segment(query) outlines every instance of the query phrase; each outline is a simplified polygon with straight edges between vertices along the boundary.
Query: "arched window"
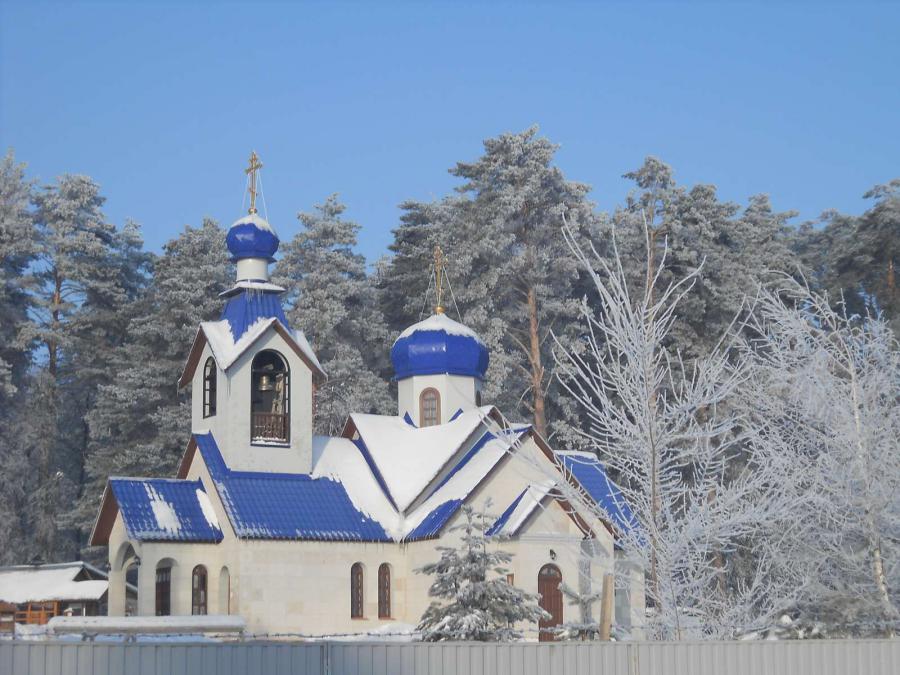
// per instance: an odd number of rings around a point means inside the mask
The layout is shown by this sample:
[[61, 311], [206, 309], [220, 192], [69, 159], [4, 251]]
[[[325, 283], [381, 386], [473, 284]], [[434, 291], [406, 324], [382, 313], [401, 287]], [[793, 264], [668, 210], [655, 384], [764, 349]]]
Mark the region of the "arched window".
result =
[[285, 443], [289, 441], [289, 371], [285, 360], [277, 352], [266, 350], [256, 355], [252, 363], [251, 392], [251, 409], [252, 423], [251, 440], [255, 442], [272, 442]]
[[193, 569], [192, 576], [192, 615], [207, 615], [207, 571], [204, 565], [198, 565]]
[[552, 641], [556, 639], [554, 629], [563, 623], [563, 601], [560, 586], [562, 582], [562, 575], [558, 567], [552, 564], [547, 564], [540, 569], [538, 579], [538, 592], [540, 596], [539, 606], [551, 615], [549, 619], [540, 619], [539, 624], [539, 641]]
[[391, 618], [391, 575], [390, 566], [386, 563], [379, 565], [378, 576], [378, 618]]
[[203, 418], [214, 416], [216, 413], [217, 375], [217, 369], [216, 364], [213, 358], [209, 357], [205, 363], [203, 385]]
[[480, 390], [477, 390], [475, 396], [475, 403], [477, 407], [481, 407], [482, 405], [482, 394]]
[[440, 424], [440, 394], [435, 388], [427, 388], [421, 392], [419, 400], [420, 406], [420, 427], [425, 427]]
[[351, 570], [351, 618], [363, 618], [364, 599], [363, 588], [364, 577], [362, 564], [357, 562], [352, 565]]
[[158, 616], [167, 616], [171, 614], [171, 580], [172, 570], [171, 565], [166, 562], [160, 562], [156, 568], [155, 591], [155, 614]]

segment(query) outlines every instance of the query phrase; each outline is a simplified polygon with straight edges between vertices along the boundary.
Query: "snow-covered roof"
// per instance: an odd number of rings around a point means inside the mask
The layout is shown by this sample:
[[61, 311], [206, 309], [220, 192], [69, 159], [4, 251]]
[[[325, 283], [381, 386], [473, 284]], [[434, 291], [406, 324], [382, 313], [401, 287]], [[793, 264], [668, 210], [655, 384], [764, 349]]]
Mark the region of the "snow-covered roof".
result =
[[492, 407], [486, 406], [464, 412], [448, 423], [420, 428], [410, 426], [402, 417], [353, 413], [350, 417], [362, 444], [361, 449], [370, 459], [374, 473], [380, 474], [389, 496], [399, 510], [405, 511], [452, 457], [483, 423]]
[[530, 516], [554, 487], [558, 481], [549, 479], [536, 484], [532, 484], [525, 488], [495, 521], [485, 533], [489, 536], [516, 536]]
[[416, 375], [449, 374], [483, 379], [489, 363], [489, 350], [474, 331], [442, 314], [435, 314], [403, 331], [391, 347], [391, 357], [396, 379], [400, 380]]
[[[92, 601], [99, 600], [108, 588], [106, 574], [81, 561], [77, 562], [42, 565], [25, 565], [0, 568], [0, 601], [16, 604], [44, 601]], [[94, 579], [75, 580], [84, 570], [89, 570], [90, 576], [101, 577]]]
[[587, 452], [579, 452], [572, 451], [556, 453], [568, 477], [574, 477], [589, 496], [606, 514], [612, 523], [626, 533], [631, 531], [638, 526], [636, 518], [617, 485], [610, 480], [602, 463], [594, 454]]
[[[203, 339], [209, 345], [218, 366], [223, 370], [227, 370], [265, 333], [271, 328], [281, 329], [283, 337], [293, 342], [297, 349], [313, 370], [324, 376], [324, 370], [303, 332], [299, 330], [291, 332], [275, 317], [260, 317], [252, 324], [245, 327], [240, 337], [235, 340], [233, 328], [228, 320], [201, 322], [198, 337], [192, 350], [192, 355], [199, 350], [202, 343], [197, 341]], [[188, 363], [179, 381], [180, 386], [187, 385], [196, 365], [190, 357]]]
[[381, 524], [358, 509], [350, 499], [342, 483], [331, 478], [304, 474], [264, 472], [234, 471], [228, 468], [211, 433], [194, 433], [194, 440], [202, 457], [235, 533], [241, 538], [326, 540], [331, 541], [385, 541], [390, 539]]
[[118, 505], [129, 538], [139, 541], [170, 541], [219, 542], [223, 536], [221, 528], [201, 481], [149, 478], [114, 478], [109, 478], [109, 487]]
[[421, 331], [441, 331], [449, 335], [455, 335], [469, 337], [483, 344], [479, 336], [470, 328], [452, 319], [445, 314], [440, 313], [436, 313], [402, 331], [395, 342]]

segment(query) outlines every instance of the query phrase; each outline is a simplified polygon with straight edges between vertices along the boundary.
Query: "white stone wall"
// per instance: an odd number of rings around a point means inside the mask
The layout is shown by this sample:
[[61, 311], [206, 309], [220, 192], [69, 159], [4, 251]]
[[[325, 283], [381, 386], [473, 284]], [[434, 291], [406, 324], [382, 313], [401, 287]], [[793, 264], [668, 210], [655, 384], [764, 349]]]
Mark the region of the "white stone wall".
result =
[[419, 398], [422, 391], [430, 387], [436, 389], [440, 394], [441, 423], [446, 423], [459, 410], [468, 410], [476, 407], [476, 394], [481, 388], [481, 383], [477, 378], [443, 374], [434, 375], [414, 376], [398, 381], [398, 415], [402, 417], [407, 412], [416, 425], [420, 425], [420, 417]]
[[[203, 419], [203, 373], [206, 359], [213, 354], [207, 344], [192, 380], [192, 427], [194, 431], [212, 431], [227, 465], [235, 470], [310, 473], [312, 466], [312, 372], [274, 329], [270, 329], [225, 372], [218, 370], [217, 395], [217, 415]], [[251, 373], [253, 356], [266, 349], [277, 351], [287, 361], [290, 371], [290, 441], [288, 445], [259, 445], [251, 443]]]
[[[219, 588], [222, 567], [227, 567], [230, 579], [230, 610], [246, 618], [249, 630], [259, 633], [287, 632], [314, 635], [363, 632], [391, 621], [416, 624], [429, 603], [428, 590], [432, 580], [414, 570], [439, 558], [434, 546], [454, 542], [459, 534], [448, 530], [464, 518], [461, 512], [454, 517], [440, 541], [425, 541], [408, 544], [236, 540], [198, 452], [188, 472], [188, 479], [200, 478], [208, 492], [225, 537], [220, 544], [133, 543], [140, 558], [138, 613], [151, 616], [155, 609], [155, 569], [161, 560], [172, 559], [172, 612], [179, 615], [191, 613], [191, 572], [198, 563], [207, 567], [209, 613], [226, 612]], [[515, 555], [509, 567], [516, 586], [537, 594], [539, 569], [548, 562], [559, 566], [564, 581], [577, 588], [583, 534], [559, 504], [551, 500], [534, 515], [519, 538], [493, 544]], [[547, 477], [533, 461], [547, 460], [530, 440], [522, 449], [525, 460], [511, 457], [473, 493], [470, 503], [481, 509], [489, 496], [493, 502], [490, 511], [497, 515], [530, 483]], [[116, 568], [116, 555], [126, 538], [119, 516], [110, 537], [110, 614], [124, 611], [124, 573]], [[604, 573], [613, 571], [613, 538], [600, 522], [590, 522], [597, 537], [590, 566], [592, 583], [599, 587]], [[392, 573], [392, 618], [380, 620], [377, 615], [377, 570], [381, 563], [389, 563]], [[363, 619], [350, 618], [350, 568], [356, 561], [364, 565], [365, 610]], [[638, 621], [643, 612], [643, 593], [633, 593], [632, 621]], [[564, 605], [564, 620], [574, 619], [573, 607]]]

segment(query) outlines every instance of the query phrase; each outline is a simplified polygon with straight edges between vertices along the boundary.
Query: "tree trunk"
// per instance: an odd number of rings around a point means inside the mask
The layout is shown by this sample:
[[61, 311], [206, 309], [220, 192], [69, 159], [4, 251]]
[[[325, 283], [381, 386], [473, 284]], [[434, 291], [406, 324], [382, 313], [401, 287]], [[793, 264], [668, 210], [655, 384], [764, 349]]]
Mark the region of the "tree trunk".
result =
[[540, 345], [537, 298], [534, 286], [528, 288], [527, 299], [527, 306], [529, 325], [529, 351], [528, 355], [531, 373], [531, 383], [533, 394], [533, 422], [536, 432], [543, 438], [547, 439], [546, 425], [545, 401], [543, 387], [545, 370], [542, 364]]

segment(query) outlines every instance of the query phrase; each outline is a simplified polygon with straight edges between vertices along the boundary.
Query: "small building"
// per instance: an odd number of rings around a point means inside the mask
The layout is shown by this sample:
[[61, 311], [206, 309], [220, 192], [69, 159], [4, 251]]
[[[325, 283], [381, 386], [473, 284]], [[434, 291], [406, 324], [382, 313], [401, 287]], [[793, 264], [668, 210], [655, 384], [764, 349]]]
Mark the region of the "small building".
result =
[[[46, 624], [52, 617], [65, 615], [90, 616], [106, 614], [107, 608], [108, 578], [105, 572], [85, 562], [76, 561], [64, 563], [10, 566], [0, 568], [0, 625], [5, 630], [13, 630], [13, 623], [32, 624]], [[126, 605], [134, 606], [136, 598], [136, 588], [130, 584], [125, 584]]]

